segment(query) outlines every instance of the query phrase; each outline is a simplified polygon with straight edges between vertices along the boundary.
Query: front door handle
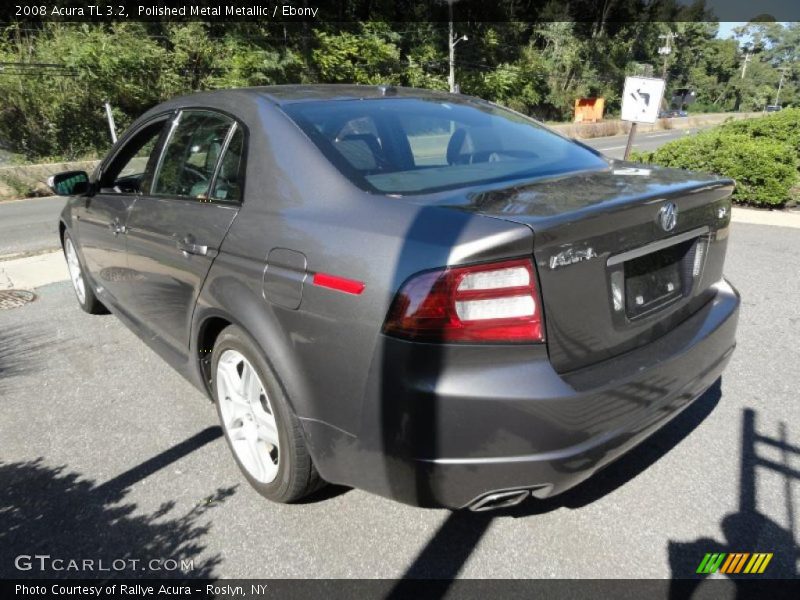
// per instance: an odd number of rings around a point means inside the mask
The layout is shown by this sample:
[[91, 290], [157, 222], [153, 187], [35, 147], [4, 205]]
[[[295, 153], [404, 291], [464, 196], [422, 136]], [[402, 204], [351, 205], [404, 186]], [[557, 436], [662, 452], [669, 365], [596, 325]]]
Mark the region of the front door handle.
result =
[[177, 247], [185, 256], [192, 255], [197, 255], [206, 256], [208, 253], [208, 246], [195, 243], [193, 238], [190, 235], [177, 242]]

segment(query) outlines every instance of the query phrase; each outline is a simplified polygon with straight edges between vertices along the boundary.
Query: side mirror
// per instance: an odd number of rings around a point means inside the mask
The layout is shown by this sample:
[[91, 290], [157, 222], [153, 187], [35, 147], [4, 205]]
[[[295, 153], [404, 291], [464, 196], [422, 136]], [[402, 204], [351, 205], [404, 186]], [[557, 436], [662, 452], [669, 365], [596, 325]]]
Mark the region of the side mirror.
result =
[[69, 171], [56, 174], [48, 178], [47, 183], [50, 188], [55, 194], [64, 196], [81, 195], [87, 193], [89, 189], [89, 175], [84, 171]]

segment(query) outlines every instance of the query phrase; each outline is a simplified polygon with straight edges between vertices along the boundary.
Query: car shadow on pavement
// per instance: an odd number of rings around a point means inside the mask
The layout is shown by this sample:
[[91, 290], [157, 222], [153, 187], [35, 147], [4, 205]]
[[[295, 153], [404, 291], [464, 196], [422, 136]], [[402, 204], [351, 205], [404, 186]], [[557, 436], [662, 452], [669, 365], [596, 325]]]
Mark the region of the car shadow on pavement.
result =
[[[729, 574], [729, 597], [742, 597], [758, 579], [760, 575], [745, 574], [753, 553], [773, 553], [761, 578], [796, 579], [800, 574], [797, 569], [800, 553], [792, 486], [800, 480], [800, 470], [791, 466], [800, 456], [800, 446], [789, 441], [786, 423], [780, 421], [778, 435], [774, 437], [758, 432], [756, 425], [756, 411], [748, 408], [743, 411], [742, 422], [739, 490], [739, 506], [737, 511], [726, 515], [721, 521], [724, 543], [708, 537], [689, 542], [668, 541], [668, 558], [673, 577], [669, 598], [687, 598], [696, 593], [711, 573], [697, 573], [706, 554], [726, 553], [725, 561], [734, 553], [748, 553], [748, 557], [740, 561], [733, 574]], [[757, 494], [760, 472], [782, 477], [786, 527], [758, 510]], [[725, 562], [720, 562], [719, 566], [724, 568]], [[718, 578], [720, 571], [714, 569]]]
[[303, 498], [293, 502], [296, 505], [300, 505], [313, 504], [330, 500], [346, 493], [353, 489], [350, 487], [334, 484], [325, 484], [322, 488]]
[[16, 390], [15, 378], [37, 371], [43, 360], [47, 359], [49, 353], [58, 351], [58, 344], [55, 343], [53, 334], [34, 328], [29, 323], [24, 326], [14, 326], [0, 325], [0, 399]]
[[116, 576], [177, 577], [211, 577], [221, 560], [219, 556], [203, 556], [205, 549], [202, 540], [211, 527], [203, 518], [206, 513], [235, 493], [235, 487], [220, 488], [185, 513], [174, 516], [175, 501], [167, 501], [151, 514], [144, 514], [125, 498], [131, 486], [222, 436], [219, 427], [210, 427], [136, 466], [101, 485], [64, 466], [50, 467], [43, 458], [21, 462], [0, 462], [0, 578], [87, 578]]
[[531, 517], [563, 508], [574, 509], [586, 506], [612, 492], [637, 476], [664, 456], [699, 425], [714, 410], [721, 398], [721, 377], [706, 392], [670, 422], [642, 443], [585, 482], [554, 498], [543, 500], [530, 499], [514, 507], [487, 512], [454, 511], [445, 520], [427, 544], [419, 553], [388, 597], [393, 598], [407, 597], [414, 589], [413, 579], [430, 578], [440, 580], [433, 585], [439, 586], [436, 595], [442, 596], [466, 563], [473, 551], [495, 519]]

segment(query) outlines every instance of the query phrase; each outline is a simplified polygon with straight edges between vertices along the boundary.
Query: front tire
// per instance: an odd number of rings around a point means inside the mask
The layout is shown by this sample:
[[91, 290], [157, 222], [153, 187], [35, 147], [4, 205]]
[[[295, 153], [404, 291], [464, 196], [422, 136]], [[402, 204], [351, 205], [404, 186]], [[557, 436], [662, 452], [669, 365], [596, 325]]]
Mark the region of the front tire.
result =
[[63, 243], [63, 249], [68, 268], [70, 278], [79, 304], [82, 310], [90, 314], [106, 314], [108, 311], [96, 296], [90, 284], [87, 279], [76, 248], [69, 233], [64, 232]]
[[277, 378], [253, 340], [238, 326], [229, 326], [219, 334], [213, 350], [211, 364], [213, 395], [224, 434], [237, 465], [253, 488], [269, 500], [284, 503], [296, 501], [315, 491], [324, 484], [317, 473], [307, 449], [299, 422], [292, 410]]

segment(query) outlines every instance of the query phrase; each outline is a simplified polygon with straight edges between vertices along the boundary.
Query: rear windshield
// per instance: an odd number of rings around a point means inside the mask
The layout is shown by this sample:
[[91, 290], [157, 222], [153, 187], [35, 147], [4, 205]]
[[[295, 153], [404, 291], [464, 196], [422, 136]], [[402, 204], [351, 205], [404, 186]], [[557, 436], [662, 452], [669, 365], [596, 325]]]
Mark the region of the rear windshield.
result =
[[389, 194], [416, 194], [522, 178], [533, 178], [608, 167], [607, 163], [591, 151], [547, 130], [528, 118], [489, 104], [465, 98], [444, 99], [383, 98], [366, 100], [313, 101], [286, 105], [282, 108], [306, 133], [345, 176], [363, 189]]

